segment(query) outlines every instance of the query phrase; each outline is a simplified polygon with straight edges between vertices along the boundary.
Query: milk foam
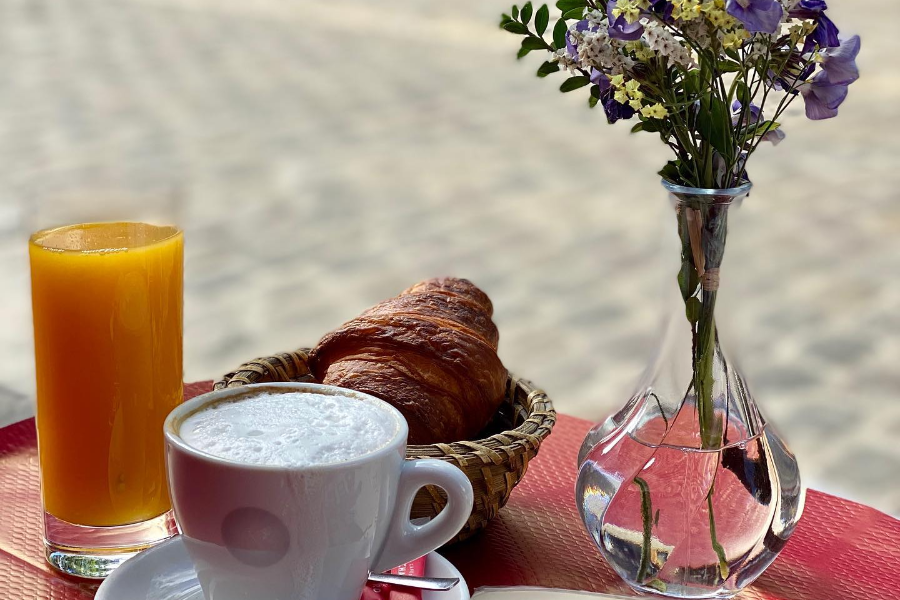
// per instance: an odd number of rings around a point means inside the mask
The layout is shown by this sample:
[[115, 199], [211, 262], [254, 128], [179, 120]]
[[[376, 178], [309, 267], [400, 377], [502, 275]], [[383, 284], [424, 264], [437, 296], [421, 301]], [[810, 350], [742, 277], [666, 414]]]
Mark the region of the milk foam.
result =
[[266, 393], [212, 404], [190, 415], [181, 423], [179, 435], [187, 444], [206, 453], [229, 460], [246, 464], [297, 467], [338, 463], [371, 453], [387, 445], [398, 432], [399, 424], [395, 416], [374, 402], [351, 397], [299, 392], [276, 394]]

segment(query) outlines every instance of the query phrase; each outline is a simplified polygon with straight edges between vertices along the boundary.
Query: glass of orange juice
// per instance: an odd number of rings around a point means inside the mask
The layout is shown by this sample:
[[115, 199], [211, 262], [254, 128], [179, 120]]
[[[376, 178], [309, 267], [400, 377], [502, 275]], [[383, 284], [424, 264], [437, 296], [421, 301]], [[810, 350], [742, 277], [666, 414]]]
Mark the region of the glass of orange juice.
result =
[[121, 222], [81, 224], [40, 231], [29, 239], [37, 383], [37, 423], [46, 554], [51, 565], [64, 572], [82, 577], [103, 578], [127, 557], [176, 533], [167, 490], [162, 427], [168, 412], [182, 401], [183, 233], [175, 227]]

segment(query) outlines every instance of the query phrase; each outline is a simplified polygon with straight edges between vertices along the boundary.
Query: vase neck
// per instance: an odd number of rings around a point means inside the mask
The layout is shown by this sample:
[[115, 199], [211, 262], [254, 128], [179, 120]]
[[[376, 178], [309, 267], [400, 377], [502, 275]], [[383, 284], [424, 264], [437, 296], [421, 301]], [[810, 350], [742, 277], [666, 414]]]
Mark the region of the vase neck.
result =
[[741, 375], [724, 350], [720, 338], [716, 312], [719, 289], [722, 283], [721, 271], [729, 228], [729, 212], [740, 205], [750, 186], [725, 190], [693, 189], [667, 185], [674, 209], [678, 244], [676, 252], [679, 262], [672, 261], [672, 279], [668, 286], [674, 307], [658, 356], [639, 395], [646, 410], [644, 421], [650, 423], [657, 414], [661, 419], [656, 425], [637, 428], [636, 432], [645, 443], [670, 445], [713, 451], [746, 441], [762, 433], [764, 423]]

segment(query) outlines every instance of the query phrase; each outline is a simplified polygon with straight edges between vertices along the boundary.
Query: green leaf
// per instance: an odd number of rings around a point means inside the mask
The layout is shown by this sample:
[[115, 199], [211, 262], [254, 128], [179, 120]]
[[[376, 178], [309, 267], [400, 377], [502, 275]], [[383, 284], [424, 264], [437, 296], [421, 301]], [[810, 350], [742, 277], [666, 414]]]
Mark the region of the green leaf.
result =
[[556, 49], [564, 48], [566, 44], [565, 37], [568, 30], [568, 27], [564, 19], [560, 19], [555, 24], [553, 32], [553, 37], [554, 45]]
[[578, 7], [565, 12], [561, 17], [565, 20], [579, 19], [578, 20], [582, 19], [584, 12], [584, 7]]
[[507, 23], [503, 25], [503, 29], [514, 34], [527, 35], [530, 33], [526, 26], [514, 21]]
[[644, 124], [643, 122], [639, 122], [631, 128], [631, 133], [637, 133], [644, 130]]
[[588, 104], [590, 108], [594, 108], [599, 102], [599, 97], [595, 96], [593, 94], [589, 96], [588, 100]]
[[502, 29], [506, 23], [512, 21], [512, 18], [508, 15], [504, 13], [504, 14], [501, 15], [501, 20], [499, 24], [499, 25]]
[[662, 121], [657, 119], [649, 119], [643, 122], [643, 130], [649, 132], [659, 132]]
[[685, 92], [688, 97], [693, 97], [699, 95], [703, 87], [703, 85], [700, 80], [699, 73], [696, 71], [691, 71], [686, 73], [683, 80], [683, 85]]
[[[692, 168], [689, 162], [678, 161], [678, 177], [675, 181], [676, 183], [681, 182], [692, 182]], [[689, 183], [688, 185], [694, 185]]]
[[549, 11], [548, 6], [544, 3], [537, 11], [535, 17], [535, 28], [539, 36], [542, 36], [546, 30], [549, 23]]
[[560, 87], [560, 92], [566, 93], [580, 88], [590, 84], [590, 79], [586, 76], [573, 76], [566, 80]]
[[535, 50], [542, 49], [549, 50], [548, 45], [542, 39], [535, 37], [527, 37], [523, 39], [521, 46], [523, 48], [527, 48], [530, 50]]
[[688, 321], [692, 323], [698, 323], [702, 309], [702, 303], [697, 297], [689, 297], [685, 303], [685, 311]]
[[700, 111], [697, 115], [698, 130], [702, 138], [709, 142], [727, 162], [731, 161], [735, 150], [731, 142], [731, 118], [730, 111], [724, 102], [715, 97], [710, 97], [702, 102]]
[[[684, 260], [678, 275], [678, 282], [682, 297], [686, 301], [693, 296], [696, 291], [699, 284], [699, 279], [696, 271], [690, 261]], [[663, 170], [674, 169], [674, 172], [670, 173], [676, 178], [669, 181], [676, 181], [678, 177], [678, 167], [674, 165], [675, 161], [670, 161]], [[661, 172], [664, 177], [667, 176]]]
[[751, 95], [750, 91], [748, 87], [744, 81], [738, 81], [736, 85], [735, 99], [740, 101], [743, 106], [748, 106], [751, 101]]
[[525, 56], [533, 50], [547, 50], [549, 49], [545, 41], [539, 38], [529, 36], [524, 38], [523, 38], [519, 52], [517, 54], [517, 58], [521, 58]]
[[765, 121], [757, 125], [755, 124], [749, 127], [744, 137], [744, 142], [763, 135], [771, 131], [777, 130], [780, 126], [780, 123], [769, 121]]
[[780, 127], [780, 123], [772, 121], [765, 121], [758, 126], [756, 132], [757, 135], [763, 135], [768, 132], [776, 130]]
[[732, 61], [719, 61], [717, 64], [717, 69], [719, 73], [733, 73], [742, 71], [742, 68], [740, 64]]
[[519, 10], [517, 6], [518, 5], [513, 5], [512, 8], [511, 12], [513, 19], [518, 19], [519, 15]]
[[559, 64], [546, 61], [539, 68], [537, 72], [537, 76], [541, 78], [546, 77], [547, 75], [560, 71]]
[[587, 0], [559, 0], [556, 4], [557, 7], [561, 12], [565, 13], [575, 8], [583, 8], [588, 5]]
[[[658, 173], [662, 178], [673, 183], [677, 183], [679, 178], [678, 161], [669, 161]], [[679, 273], [679, 285], [681, 281], [681, 276]]]
[[530, 0], [524, 4], [521, 10], [520, 15], [522, 23], [527, 25], [530, 21], [533, 13], [533, 6]]

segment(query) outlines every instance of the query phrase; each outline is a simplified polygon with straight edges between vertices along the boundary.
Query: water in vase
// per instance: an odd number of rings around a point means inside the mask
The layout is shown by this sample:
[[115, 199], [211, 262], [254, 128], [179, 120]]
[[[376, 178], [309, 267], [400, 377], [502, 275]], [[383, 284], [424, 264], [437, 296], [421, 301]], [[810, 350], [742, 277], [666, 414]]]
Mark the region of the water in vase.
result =
[[[676, 415], [668, 418], [648, 397], [634, 401], [630, 415], [614, 417], [593, 431], [595, 444], [587, 442], [581, 462], [576, 497], [587, 530], [611, 566], [634, 588], [683, 598], [732, 596], [756, 577], [774, 560], [793, 528], [801, 511], [803, 495], [795, 460], [776, 435], [764, 425], [750, 436], [739, 419], [727, 422], [724, 446], [715, 450], [701, 450], [696, 443], [697, 417], [689, 397]], [[729, 434], [740, 441], [727, 444]]]

